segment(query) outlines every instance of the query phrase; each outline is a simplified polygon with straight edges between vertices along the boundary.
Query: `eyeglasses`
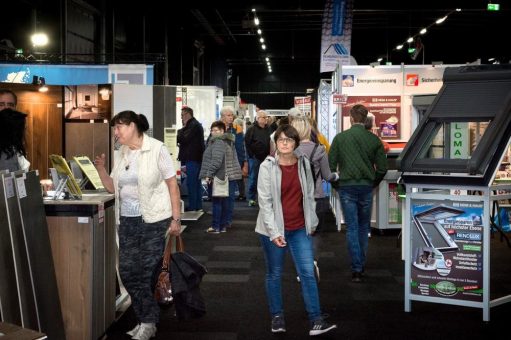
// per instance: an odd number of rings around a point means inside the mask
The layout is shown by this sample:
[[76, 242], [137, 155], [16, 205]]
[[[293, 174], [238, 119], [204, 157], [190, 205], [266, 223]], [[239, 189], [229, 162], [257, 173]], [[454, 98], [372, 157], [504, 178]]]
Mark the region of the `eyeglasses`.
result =
[[278, 138], [277, 141], [277, 143], [282, 144], [294, 143], [296, 141], [292, 138]]

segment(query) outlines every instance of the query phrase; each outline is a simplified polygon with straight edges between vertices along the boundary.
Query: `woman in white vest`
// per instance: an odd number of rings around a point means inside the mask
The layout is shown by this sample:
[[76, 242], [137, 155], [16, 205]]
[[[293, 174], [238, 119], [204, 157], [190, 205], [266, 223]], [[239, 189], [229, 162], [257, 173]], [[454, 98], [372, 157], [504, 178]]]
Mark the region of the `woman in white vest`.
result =
[[105, 168], [105, 154], [95, 158], [95, 163], [103, 184], [108, 191], [115, 194], [115, 210], [116, 220], [119, 225], [119, 270], [122, 281], [130, 296], [138, 322], [135, 328], [127, 333], [134, 339], [145, 340], [155, 336], [160, 308], [154, 298], [152, 287], [152, 277], [153, 271], [163, 253], [165, 241], [165, 234], [168, 229], [171, 235], [177, 235], [181, 232], [180, 217], [180, 194], [176, 178], [176, 174], [170, 154], [164, 144], [144, 133], [149, 127], [146, 116], [130, 111], [123, 111], [114, 116], [111, 122], [117, 141], [122, 145], [115, 156], [113, 169], [110, 176]]

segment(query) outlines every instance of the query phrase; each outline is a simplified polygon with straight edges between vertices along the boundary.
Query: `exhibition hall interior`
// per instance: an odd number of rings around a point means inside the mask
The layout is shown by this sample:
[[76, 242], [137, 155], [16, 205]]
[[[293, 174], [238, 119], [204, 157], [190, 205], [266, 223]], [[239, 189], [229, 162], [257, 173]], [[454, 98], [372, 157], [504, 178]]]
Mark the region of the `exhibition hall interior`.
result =
[[384, 2], [372, 0], [192, 1], [177, 3], [151, 0], [135, 4], [117, 0], [21, 0], [2, 4], [0, 32], [0, 339], [55, 339], [59, 340], [134, 339], [357, 339], [430, 339], [434, 337], [473, 339], [506, 337], [511, 306], [511, 48], [506, 39], [511, 17], [511, 5], [504, 1], [442, 1]]

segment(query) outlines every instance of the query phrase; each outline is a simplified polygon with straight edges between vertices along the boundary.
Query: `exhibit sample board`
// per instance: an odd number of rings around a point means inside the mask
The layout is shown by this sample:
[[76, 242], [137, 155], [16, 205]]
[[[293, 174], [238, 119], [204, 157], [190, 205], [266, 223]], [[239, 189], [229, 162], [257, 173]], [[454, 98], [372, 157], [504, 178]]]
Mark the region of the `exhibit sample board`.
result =
[[25, 328], [43, 332], [53, 339], [65, 339], [63, 322], [52, 254], [44, 208], [41, 188], [37, 171], [19, 171], [12, 173], [1, 173], [1, 180], [2, 184], [0, 210], [2, 240], [0, 244], [0, 258], [6, 266], [2, 274], [0, 294], [3, 321], [13, 323]]

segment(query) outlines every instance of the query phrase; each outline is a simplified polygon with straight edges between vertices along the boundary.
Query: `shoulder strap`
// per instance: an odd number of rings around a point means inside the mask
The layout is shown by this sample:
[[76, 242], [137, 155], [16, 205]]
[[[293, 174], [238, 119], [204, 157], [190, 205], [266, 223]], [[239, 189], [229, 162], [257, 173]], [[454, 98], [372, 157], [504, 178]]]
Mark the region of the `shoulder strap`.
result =
[[317, 176], [315, 168], [313, 163], [314, 155], [319, 145], [318, 143], [315, 143], [314, 147], [311, 153], [310, 158], [309, 160], [311, 169], [314, 182], [315, 184], [317, 180]]

